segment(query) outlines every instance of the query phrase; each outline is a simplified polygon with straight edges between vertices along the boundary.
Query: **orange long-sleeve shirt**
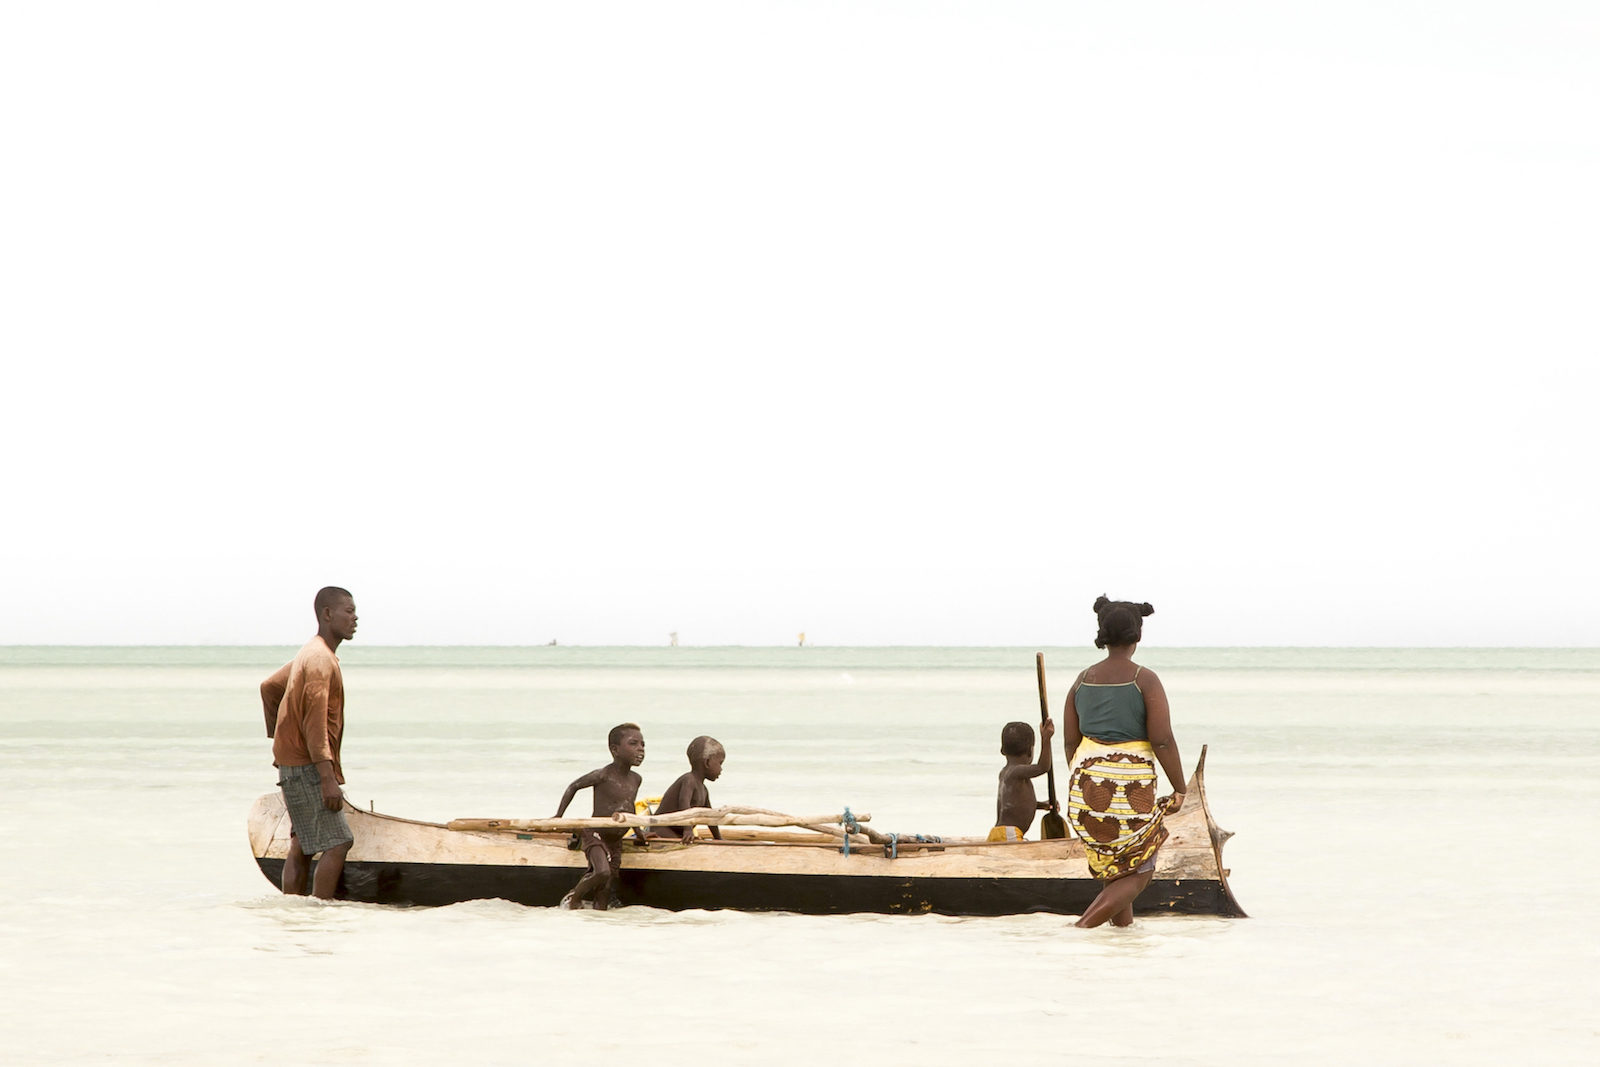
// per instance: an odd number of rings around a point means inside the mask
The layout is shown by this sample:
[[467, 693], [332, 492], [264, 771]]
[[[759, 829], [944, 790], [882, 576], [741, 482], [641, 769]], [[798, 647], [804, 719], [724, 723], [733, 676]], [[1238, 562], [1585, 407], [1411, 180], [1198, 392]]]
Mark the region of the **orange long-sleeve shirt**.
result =
[[294, 658], [262, 683], [261, 690], [264, 701], [277, 701], [278, 711], [274, 733], [273, 758], [275, 766], [303, 766], [329, 760], [338, 783], [345, 782], [340, 761], [340, 749], [344, 724], [344, 694], [339, 659], [318, 634], [309, 640]]

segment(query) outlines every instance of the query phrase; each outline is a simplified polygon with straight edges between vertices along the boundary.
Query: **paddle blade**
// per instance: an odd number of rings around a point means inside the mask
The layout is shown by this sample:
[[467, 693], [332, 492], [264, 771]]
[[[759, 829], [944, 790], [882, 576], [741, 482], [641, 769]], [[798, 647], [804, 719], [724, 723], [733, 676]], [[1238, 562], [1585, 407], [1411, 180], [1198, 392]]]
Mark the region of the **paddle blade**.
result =
[[1068, 837], [1068, 831], [1064, 820], [1059, 812], [1049, 811], [1043, 815], [1040, 825], [1042, 839], [1064, 839]]

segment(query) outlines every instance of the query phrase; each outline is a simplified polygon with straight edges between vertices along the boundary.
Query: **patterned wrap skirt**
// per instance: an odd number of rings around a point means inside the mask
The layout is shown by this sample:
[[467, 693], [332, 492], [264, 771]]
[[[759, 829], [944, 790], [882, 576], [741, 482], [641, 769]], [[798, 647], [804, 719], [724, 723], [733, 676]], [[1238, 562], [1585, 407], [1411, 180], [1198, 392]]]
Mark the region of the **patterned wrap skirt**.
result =
[[1148, 741], [1132, 741], [1107, 744], [1084, 737], [1073, 758], [1067, 816], [1084, 845], [1091, 873], [1095, 878], [1110, 881], [1153, 867], [1154, 856], [1169, 834], [1163, 824], [1164, 806], [1156, 803], [1157, 776], [1153, 749]]

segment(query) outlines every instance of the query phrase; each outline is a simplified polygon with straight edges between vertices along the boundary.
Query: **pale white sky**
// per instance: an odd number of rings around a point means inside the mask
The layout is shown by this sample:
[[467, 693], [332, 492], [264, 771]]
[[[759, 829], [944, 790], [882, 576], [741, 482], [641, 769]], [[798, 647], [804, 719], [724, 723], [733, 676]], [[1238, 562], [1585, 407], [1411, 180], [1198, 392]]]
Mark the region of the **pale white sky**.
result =
[[1153, 601], [1146, 637], [1161, 644], [1597, 644], [1594, 422], [1600, 272], [1600, 9], [1589, 3], [737, 3], [691, 5], [55, 3], [0, 8], [0, 268], [6, 472], [0, 558], [0, 643], [297, 643], [312, 630], [311, 593], [329, 582], [354, 590], [368, 643], [664, 643], [792, 643], [1074, 644], [1090, 640], [1096, 594]]

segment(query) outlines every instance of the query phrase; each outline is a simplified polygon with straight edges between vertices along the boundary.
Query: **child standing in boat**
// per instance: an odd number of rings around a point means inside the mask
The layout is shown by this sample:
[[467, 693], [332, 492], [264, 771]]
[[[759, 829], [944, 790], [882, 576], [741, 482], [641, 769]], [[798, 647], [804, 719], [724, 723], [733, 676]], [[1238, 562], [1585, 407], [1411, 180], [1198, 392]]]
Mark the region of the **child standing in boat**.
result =
[[1008, 761], [999, 773], [996, 815], [996, 823], [987, 838], [992, 841], [1021, 841], [1032, 824], [1038, 805], [1032, 779], [1048, 772], [1052, 765], [1052, 739], [1055, 729], [1053, 719], [1046, 718], [1042, 723], [1043, 753], [1038, 762], [1033, 762], [1035, 733], [1029, 723], [1017, 721], [1008, 723], [1002, 730], [1001, 751]]
[[[690, 770], [675, 780], [662, 797], [656, 809], [657, 816], [689, 809], [710, 807], [709, 793], [705, 783], [719, 778], [726, 756], [724, 747], [713, 737], [702, 735], [694, 739], [687, 748]], [[694, 826], [670, 826], [654, 827], [650, 836], [671, 837], [690, 844], [694, 839]], [[713, 839], [721, 840], [720, 829], [712, 824], [709, 829]]]
[[[630, 722], [615, 726], [607, 736], [612, 763], [581, 776], [567, 787], [555, 815], [560, 819], [578, 791], [585, 788], [593, 789], [593, 815], [599, 819], [619, 812], [633, 813], [641, 778], [633, 769], [643, 762], [645, 745], [640, 726]], [[580, 830], [579, 841], [588, 862], [586, 873], [561, 902], [561, 908], [575, 908], [591, 897], [597, 910], [606, 910], [616, 898], [620, 872], [621, 842], [627, 831], [620, 828], [616, 830]]]

